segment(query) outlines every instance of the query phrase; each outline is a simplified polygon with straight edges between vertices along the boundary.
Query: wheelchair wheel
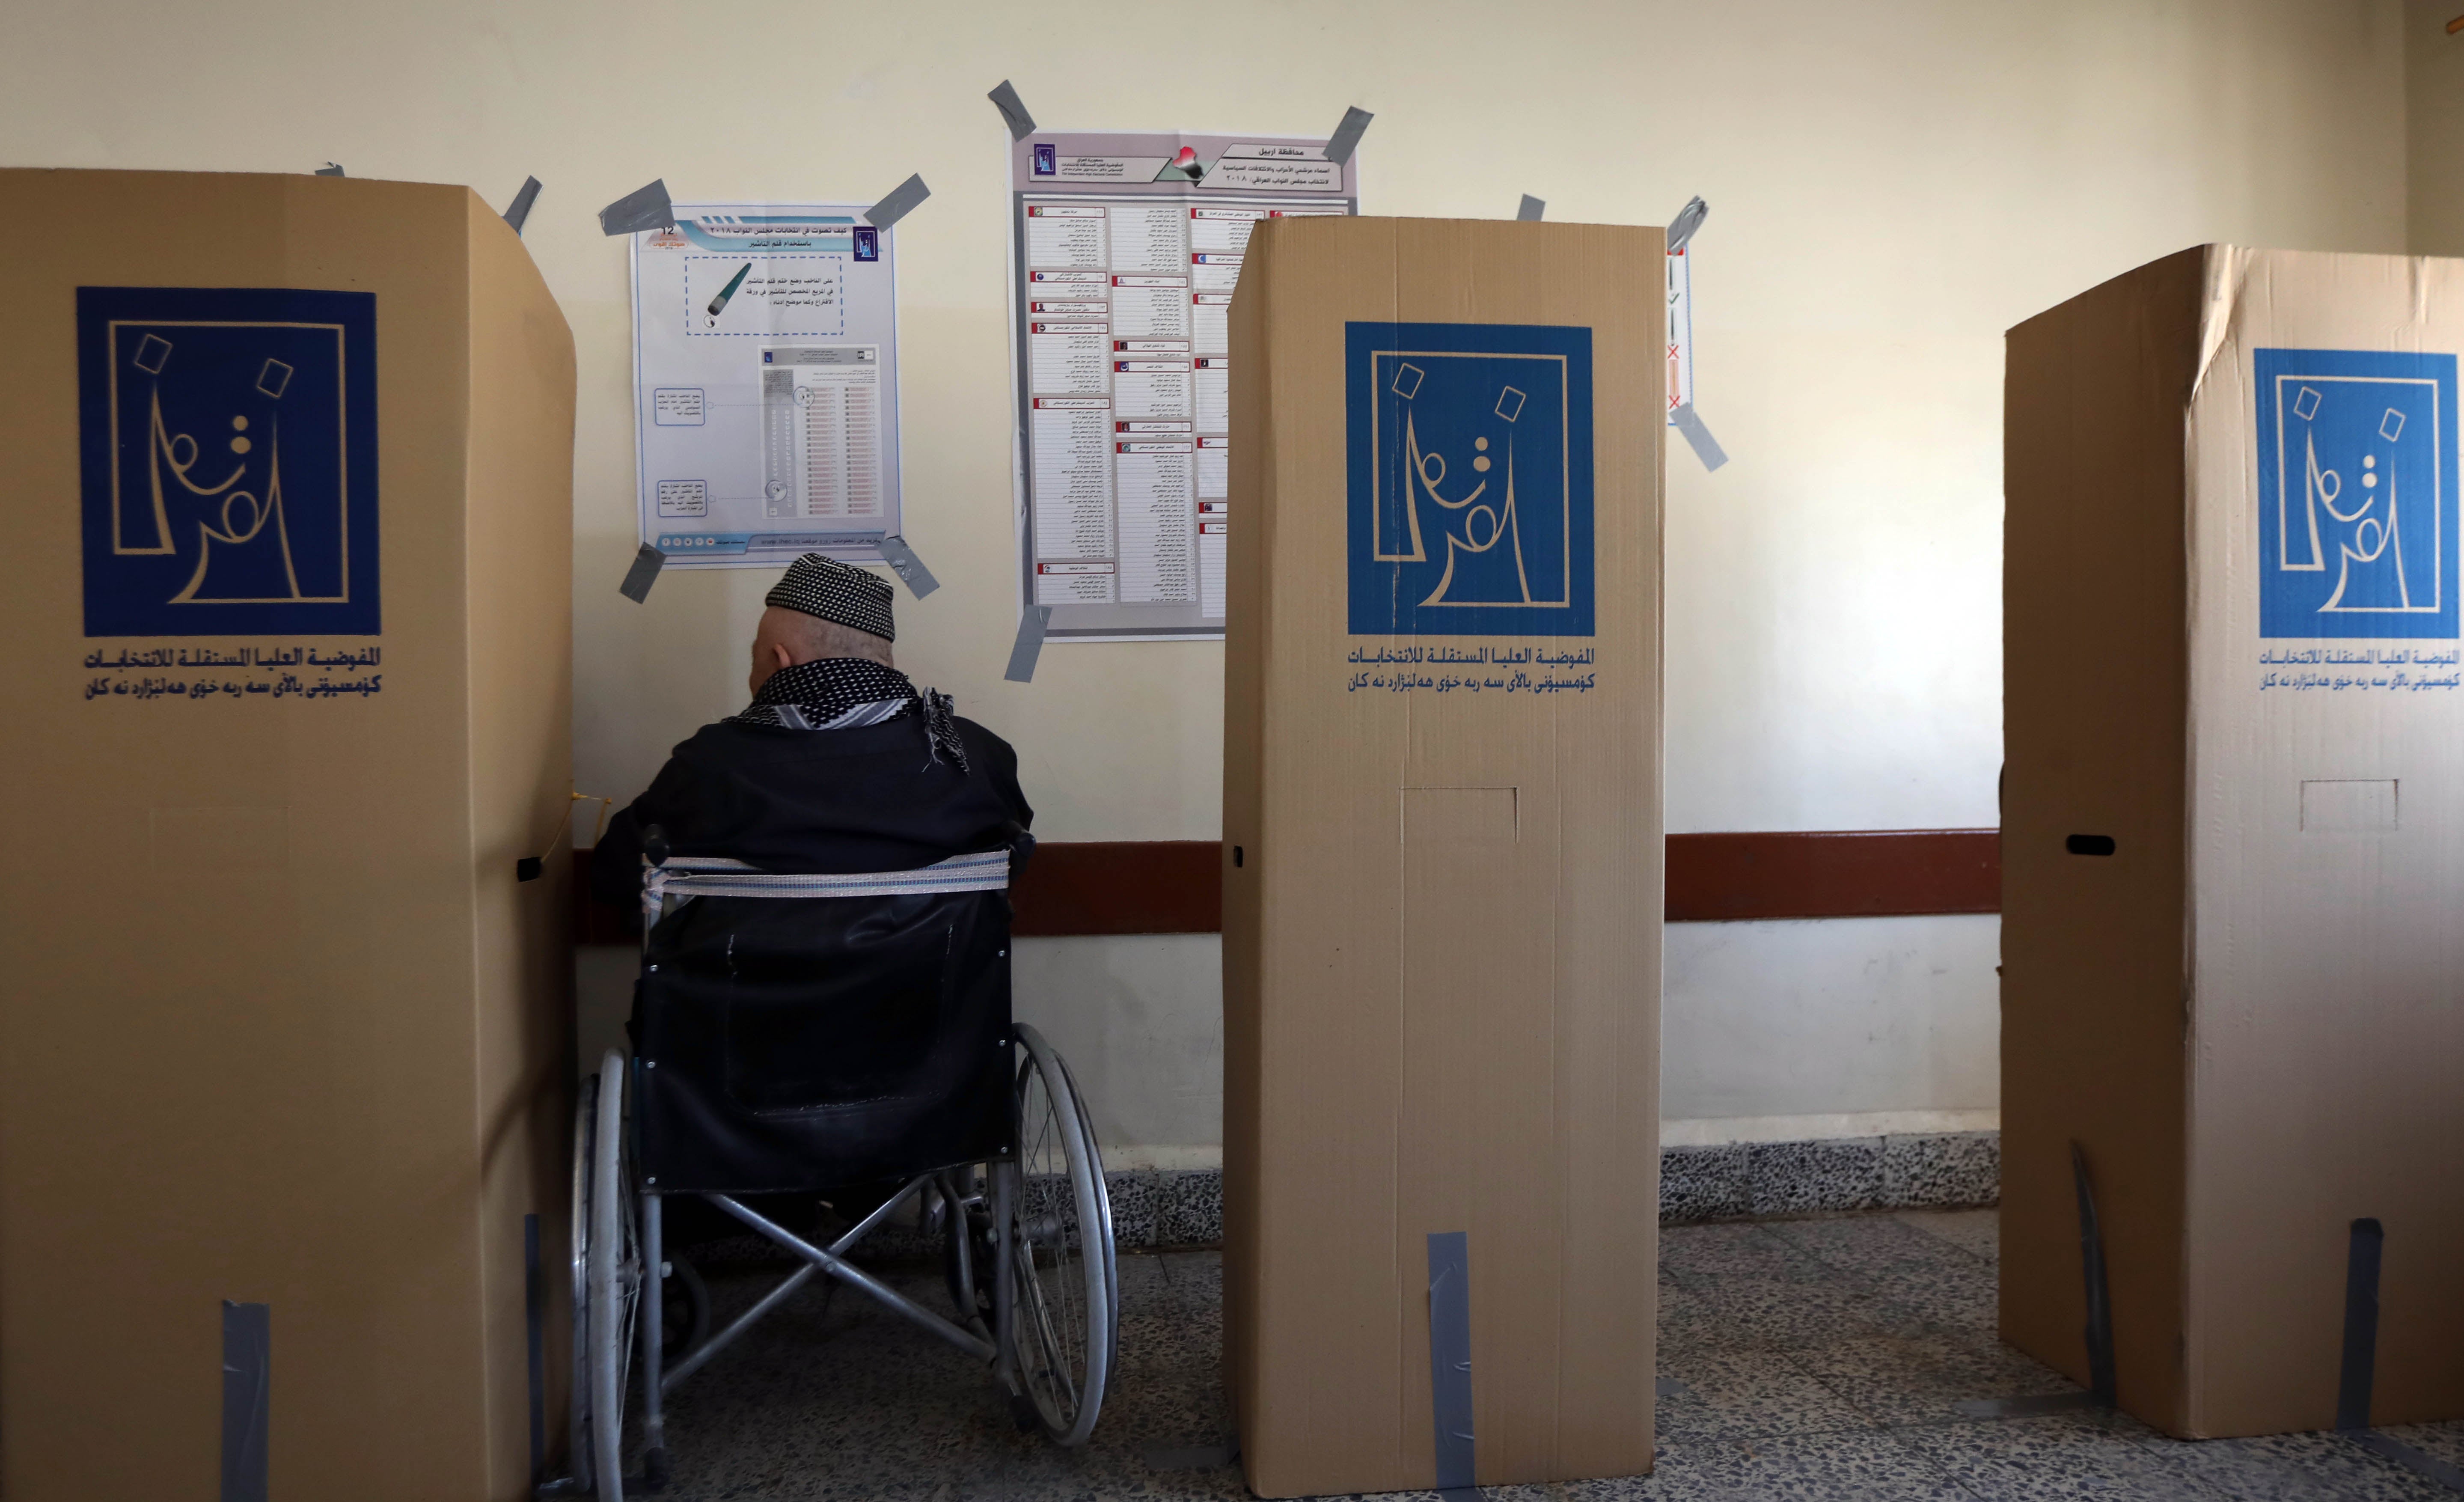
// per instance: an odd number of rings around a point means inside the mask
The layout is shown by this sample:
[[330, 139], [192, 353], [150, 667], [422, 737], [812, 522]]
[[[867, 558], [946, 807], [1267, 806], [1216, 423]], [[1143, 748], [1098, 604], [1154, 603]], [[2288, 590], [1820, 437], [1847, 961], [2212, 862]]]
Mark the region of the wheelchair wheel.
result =
[[621, 1502], [623, 1425], [637, 1307], [643, 1281], [638, 1226], [624, 1124], [626, 1060], [612, 1048], [605, 1055], [588, 1100], [591, 1108], [585, 1213], [577, 1222], [588, 1227], [583, 1262], [585, 1298], [577, 1320], [577, 1339], [586, 1352], [585, 1384], [576, 1394], [587, 1397], [587, 1463], [601, 1502]]
[[1011, 1338], [1018, 1376], [1047, 1434], [1065, 1447], [1084, 1443], [1096, 1422], [1106, 1393], [1118, 1326], [1110, 1205], [1087, 1116], [1066, 1068], [1036, 1029], [1021, 1024], [1015, 1029], [1022, 1051], [1016, 1078], [1020, 1134], [1011, 1221]]
[[570, 1468], [570, 1490], [556, 1494], [587, 1494], [592, 1491], [591, 1446], [589, 1427], [588, 1255], [591, 1220], [591, 1173], [599, 1079], [594, 1075], [580, 1080], [573, 1138], [569, 1236], [570, 1249], [571, 1366], [568, 1464]]
[[1083, 1093], [1078, 1091], [1066, 1061], [1056, 1053], [1055, 1058], [1077, 1104], [1078, 1114], [1093, 1172], [1096, 1200], [1101, 1212], [1101, 1234], [1097, 1241], [1103, 1252], [1108, 1295], [1105, 1327], [1107, 1374], [1117, 1369], [1120, 1285], [1117, 1269], [1117, 1248], [1100, 1148]]

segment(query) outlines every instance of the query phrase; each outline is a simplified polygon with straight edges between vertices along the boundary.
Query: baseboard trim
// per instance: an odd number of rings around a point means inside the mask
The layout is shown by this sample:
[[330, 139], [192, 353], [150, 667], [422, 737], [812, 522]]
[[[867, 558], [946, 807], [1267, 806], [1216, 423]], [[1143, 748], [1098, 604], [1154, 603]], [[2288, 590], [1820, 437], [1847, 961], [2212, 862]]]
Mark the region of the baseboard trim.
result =
[[[1856, 1138], [1668, 1146], [1661, 1152], [1661, 1223], [1670, 1225], [1755, 1216], [1891, 1209], [1978, 1207], [1998, 1204], [1999, 1131], [1883, 1134]], [[1222, 1176], [1220, 1168], [1114, 1169], [1107, 1171], [1117, 1246], [1130, 1249], [1219, 1246], [1222, 1232]]]

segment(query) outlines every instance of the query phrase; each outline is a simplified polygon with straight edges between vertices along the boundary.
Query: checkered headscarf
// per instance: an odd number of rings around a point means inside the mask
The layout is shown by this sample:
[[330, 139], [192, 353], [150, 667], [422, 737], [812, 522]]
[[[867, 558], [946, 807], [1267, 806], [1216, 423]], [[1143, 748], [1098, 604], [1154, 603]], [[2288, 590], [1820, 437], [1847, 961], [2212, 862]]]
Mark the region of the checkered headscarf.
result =
[[894, 642], [892, 589], [887, 582], [867, 571], [818, 553], [808, 553], [798, 559], [765, 598], [765, 605], [791, 609]]

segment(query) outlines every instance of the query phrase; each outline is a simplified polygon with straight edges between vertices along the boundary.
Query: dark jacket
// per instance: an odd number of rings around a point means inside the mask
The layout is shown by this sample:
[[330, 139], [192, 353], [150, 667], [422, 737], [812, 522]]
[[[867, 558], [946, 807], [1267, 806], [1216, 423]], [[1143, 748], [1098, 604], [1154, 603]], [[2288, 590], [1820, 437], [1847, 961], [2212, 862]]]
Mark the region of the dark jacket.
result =
[[1034, 817], [1018, 783], [1016, 753], [1001, 738], [965, 718], [956, 720], [967, 753], [968, 770], [930, 755], [921, 712], [913, 708], [891, 720], [857, 730], [800, 730], [723, 721], [708, 725], [676, 748], [647, 792], [612, 819], [594, 854], [591, 884], [598, 898], [631, 911], [638, 908], [643, 830], [658, 826], [672, 854], [727, 857], [774, 872], [836, 873], [916, 869], [957, 853], [1001, 848]]

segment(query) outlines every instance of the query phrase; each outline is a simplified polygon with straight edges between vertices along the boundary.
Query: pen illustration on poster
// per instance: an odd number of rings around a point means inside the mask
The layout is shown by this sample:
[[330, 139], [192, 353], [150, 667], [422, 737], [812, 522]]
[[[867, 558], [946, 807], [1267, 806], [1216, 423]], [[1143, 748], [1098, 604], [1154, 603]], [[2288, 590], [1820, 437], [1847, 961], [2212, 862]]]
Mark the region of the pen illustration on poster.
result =
[[1225, 135], [1037, 132], [1012, 144], [1013, 339], [1020, 447], [1020, 579], [1023, 604], [1052, 607], [1046, 640], [1220, 640], [1223, 630], [1229, 437], [1228, 312], [1252, 228], [1272, 217], [1357, 213], [1356, 157], [1339, 165], [1326, 160], [1323, 140]]
[[862, 205], [678, 204], [673, 226], [632, 236], [640, 538], [667, 555], [668, 566], [779, 566], [808, 550], [854, 562], [879, 562], [881, 537], [901, 532], [894, 233], [864, 222]]

